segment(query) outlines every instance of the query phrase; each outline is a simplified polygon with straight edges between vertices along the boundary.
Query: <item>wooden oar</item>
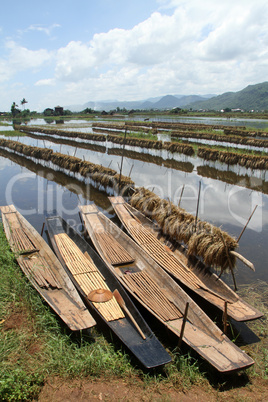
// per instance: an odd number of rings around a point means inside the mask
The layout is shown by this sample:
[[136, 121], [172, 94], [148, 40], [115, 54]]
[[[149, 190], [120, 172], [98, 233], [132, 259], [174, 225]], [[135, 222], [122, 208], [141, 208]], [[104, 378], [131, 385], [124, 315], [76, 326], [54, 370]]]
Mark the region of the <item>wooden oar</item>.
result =
[[124, 300], [117, 289], [115, 289], [113, 293], [114, 296], [116, 300], [122, 309], [124, 310], [131, 320], [142, 337], [144, 339], [146, 339], [146, 337], [143, 332], [140, 328], [136, 321], [126, 306]]

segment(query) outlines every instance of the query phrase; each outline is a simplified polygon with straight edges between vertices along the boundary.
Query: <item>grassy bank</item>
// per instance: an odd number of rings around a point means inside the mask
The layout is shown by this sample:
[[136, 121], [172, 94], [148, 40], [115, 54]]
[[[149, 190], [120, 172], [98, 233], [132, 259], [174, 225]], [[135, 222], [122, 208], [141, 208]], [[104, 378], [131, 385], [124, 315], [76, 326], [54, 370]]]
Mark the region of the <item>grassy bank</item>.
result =
[[[220, 375], [205, 362], [184, 349], [180, 352], [176, 347], [177, 339], [173, 339], [171, 335], [160, 331], [157, 324], [152, 323], [154, 330], [171, 354], [174, 361], [161, 369], [146, 371], [139, 367], [133, 357], [124, 350], [119, 343], [111, 339], [111, 335], [104, 330], [100, 332], [98, 327], [93, 328], [91, 334], [85, 331], [77, 333], [70, 332], [42, 300], [38, 293], [32, 287], [22, 273], [9, 249], [1, 223], [0, 225], [0, 273], [1, 277], [0, 302], [0, 400], [10, 401], [25, 400], [32, 400], [37, 397], [41, 389], [48, 379], [57, 377], [66, 380], [90, 380], [99, 379], [106, 383], [111, 379], [123, 380], [129, 384], [141, 383], [144, 388], [150, 391], [163, 387], [186, 391], [195, 386], [203, 387], [208, 393], [212, 390], [220, 390], [228, 384], [228, 387], [236, 387], [240, 384], [249, 385], [257, 378], [261, 381], [267, 380], [267, 353], [264, 341], [267, 328], [265, 319], [259, 320], [252, 324], [256, 333], [261, 338], [261, 343], [247, 346], [246, 351], [255, 359], [256, 363], [253, 367], [243, 372], [228, 376]], [[252, 293], [255, 305], [263, 310], [268, 307], [264, 305], [256, 287]]]

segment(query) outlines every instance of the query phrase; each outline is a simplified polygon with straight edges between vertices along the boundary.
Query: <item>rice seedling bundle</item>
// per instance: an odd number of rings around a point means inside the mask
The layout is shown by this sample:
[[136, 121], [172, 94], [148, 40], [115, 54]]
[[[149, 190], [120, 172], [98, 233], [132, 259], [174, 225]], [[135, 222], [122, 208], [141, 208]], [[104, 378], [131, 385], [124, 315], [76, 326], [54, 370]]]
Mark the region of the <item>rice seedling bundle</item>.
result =
[[224, 151], [219, 151], [204, 147], [199, 147], [197, 154], [200, 157], [206, 160], [210, 160], [215, 161], [217, 160], [221, 162], [229, 165], [233, 165], [237, 164], [248, 168], [257, 169], [268, 169], [268, 156], [260, 155], [241, 154], [239, 153]]
[[124, 144], [132, 146], [138, 146], [143, 148], [158, 149], [162, 149], [163, 145], [162, 141], [156, 141], [147, 139], [133, 138], [128, 138], [119, 137], [111, 135], [107, 135], [107, 140], [113, 142], [113, 143]]
[[246, 137], [236, 136], [225, 136], [218, 134], [214, 134], [198, 132], [190, 132], [176, 131], [172, 131], [171, 133], [171, 137], [180, 138], [192, 138], [209, 140], [213, 140], [219, 142], [225, 142], [244, 145], [250, 146], [263, 147], [268, 147], [268, 140], [264, 140]]
[[66, 155], [56, 152], [55, 153], [50, 149], [29, 146], [13, 141], [2, 139], [0, 139], [0, 147], [8, 148], [24, 155], [53, 162], [53, 164], [70, 171], [74, 172], [78, 172], [84, 177], [90, 176], [94, 181], [104, 185], [117, 186], [124, 187], [128, 185], [134, 186], [134, 182], [129, 177], [121, 176], [114, 170], [82, 160], [76, 157]]
[[164, 234], [168, 235], [172, 240], [181, 243], [185, 243], [188, 247], [187, 251], [189, 255], [195, 255], [201, 258], [206, 265], [225, 270], [229, 268], [233, 269], [235, 265], [235, 257], [229, 252], [234, 250], [238, 245], [237, 241], [227, 233], [205, 221], [198, 220], [192, 215], [187, 212], [183, 209], [166, 200], [162, 199], [152, 192], [142, 187], [136, 189], [130, 200], [132, 206], [144, 213], [148, 217], [157, 222]]
[[182, 153], [186, 155], [191, 156], [195, 153], [193, 146], [186, 144], [182, 144], [174, 142], [164, 142], [163, 144], [163, 148], [173, 153], [177, 152]]
[[14, 126], [14, 127], [17, 131], [29, 133], [27, 132], [36, 132], [53, 135], [61, 136], [65, 137], [78, 138], [96, 141], [106, 142], [106, 136], [104, 135], [88, 133], [84, 133], [73, 131], [67, 131], [55, 129], [50, 129], [31, 126]]

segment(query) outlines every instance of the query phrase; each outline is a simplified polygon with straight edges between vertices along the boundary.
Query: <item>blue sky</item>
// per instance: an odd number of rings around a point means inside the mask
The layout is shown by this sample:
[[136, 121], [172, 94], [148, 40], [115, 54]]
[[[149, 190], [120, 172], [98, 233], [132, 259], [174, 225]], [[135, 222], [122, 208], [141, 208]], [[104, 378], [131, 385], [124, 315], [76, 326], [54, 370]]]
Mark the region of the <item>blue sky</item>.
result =
[[13, 100], [19, 105], [21, 100], [25, 97], [31, 110], [43, 111], [46, 107], [65, 106], [101, 100], [137, 100], [169, 94], [216, 94], [243, 89], [247, 85], [267, 81], [268, 61], [268, 6], [266, 0], [258, 0], [254, 2], [247, 0], [186, 0], [75, 0], [36, 2], [29, 0], [1, 2], [0, 29], [0, 111], [9, 111]]

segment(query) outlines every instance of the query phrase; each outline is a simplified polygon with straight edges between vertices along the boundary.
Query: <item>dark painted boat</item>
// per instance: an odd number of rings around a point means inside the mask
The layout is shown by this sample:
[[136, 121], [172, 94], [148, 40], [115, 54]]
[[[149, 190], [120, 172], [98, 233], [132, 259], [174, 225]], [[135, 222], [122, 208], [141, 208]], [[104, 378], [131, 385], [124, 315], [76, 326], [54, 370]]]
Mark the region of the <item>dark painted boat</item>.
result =
[[188, 258], [178, 246], [174, 246], [161, 231], [160, 227], [125, 201], [123, 197], [109, 197], [111, 203], [118, 217], [130, 236], [167, 272], [173, 277], [178, 280], [189, 289], [196, 294], [223, 311], [225, 310], [225, 302], [227, 302], [227, 312], [230, 317], [237, 321], [248, 321], [260, 318], [263, 314], [240, 298], [237, 294], [214, 273], [213, 273], [199, 261], [195, 257]]
[[[174, 280], [136, 243], [114, 223], [98, 210], [94, 203], [89, 205], [80, 206], [81, 215], [86, 229], [97, 251], [121, 283], [138, 302], [142, 305], [164, 325], [198, 353], [220, 372], [230, 372], [251, 366], [254, 362], [249, 356], [228, 339], [214, 323]], [[185, 313], [188, 308], [188, 314]]]
[[103, 261], [87, 242], [71, 227], [60, 216], [46, 218], [49, 237], [55, 252], [57, 256], [85, 302], [112, 331], [146, 368], [150, 368], [163, 365], [171, 361], [171, 358], [159, 341], [155, 336], [128, 296], [120, 283]]
[[29, 222], [19, 213], [13, 205], [0, 207], [4, 229], [7, 239], [20, 267], [31, 283], [34, 287], [48, 304], [66, 324], [70, 329], [74, 331], [86, 329], [94, 326], [96, 322], [88, 311], [75, 287], [53, 252], [45, 241]]

